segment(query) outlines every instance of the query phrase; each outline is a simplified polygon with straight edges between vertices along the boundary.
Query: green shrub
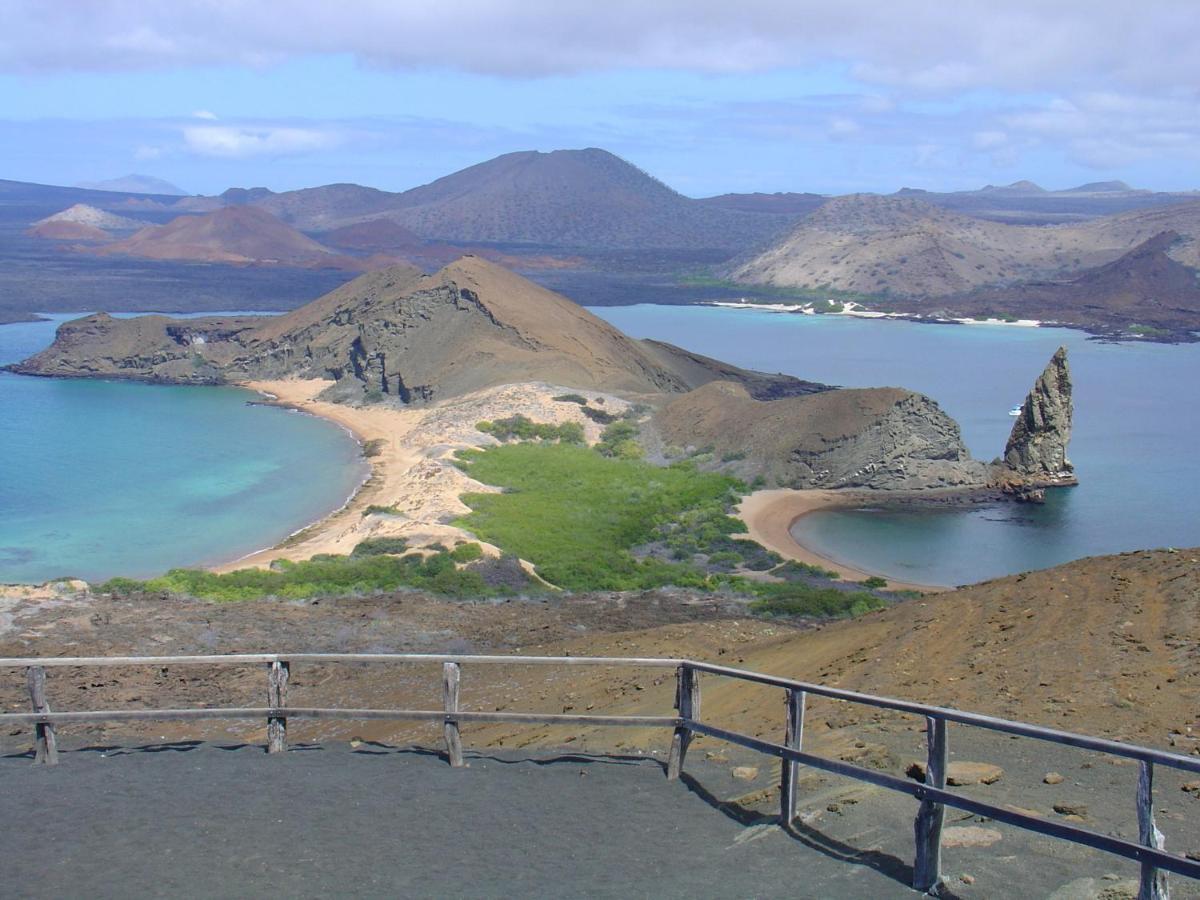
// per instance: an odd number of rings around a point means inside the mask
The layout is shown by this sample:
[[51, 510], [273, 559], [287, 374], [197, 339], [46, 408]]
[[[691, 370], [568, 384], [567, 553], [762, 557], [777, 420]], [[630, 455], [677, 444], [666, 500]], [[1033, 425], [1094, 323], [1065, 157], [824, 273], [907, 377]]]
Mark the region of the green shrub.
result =
[[461, 544], [454, 548], [449, 554], [452, 559], [460, 563], [464, 563], [473, 561], [482, 557], [483, 553], [481, 545], [476, 542], [470, 542]]
[[357, 544], [353, 549], [351, 555], [357, 557], [387, 554], [392, 555], [399, 555], [405, 553], [408, 548], [406, 540], [401, 537], [379, 537], [367, 539]]
[[608, 425], [602, 433], [600, 439], [595, 448], [601, 455], [609, 457], [618, 457], [624, 459], [636, 459], [641, 457], [642, 453], [636, 442], [639, 430], [635, 423], [625, 420], [617, 420]]
[[580, 406], [586, 406], [588, 403], [588, 399], [579, 394], [575, 393], [569, 393], [553, 397], [552, 399], [557, 402], [567, 402], [574, 403]]
[[790, 560], [772, 571], [772, 574], [785, 580], [795, 580], [799, 578], [813, 578], [836, 579], [840, 577], [838, 573], [819, 566], [798, 561]]
[[374, 514], [396, 516], [404, 516], [403, 512], [399, 508], [394, 505], [387, 506], [371, 504], [364, 508], [362, 512], [363, 517]]
[[415, 553], [399, 557], [386, 553], [345, 556], [323, 554], [307, 561], [295, 562], [270, 569], [244, 569], [220, 574], [202, 570], [174, 569], [157, 578], [142, 582], [129, 579], [113, 579], [98, 588], [114, 593], [127, 594], [139, 591], [160, 591], [218, 601], [232, 601], [273, 597], [297, 599], [326, 596], [344, 596], [394, 590], [407, 587], [449, 596], [482, 596], [511, 593], [505, 589], [493, 590], [471, 566], [460, 570], [449, 553], [441, 552], [425, 557]]
[[515, 439], [522, 441], [542, 440], [549, 441], [557, 440], [566, 443], [580, 444], [584, 442], [584, 431], [579, 423], [569, 422], [558, 425], [534, 422], [524, 415], [518, 414], [507, 418], [494, 421], [481, 421], [476, 424], [477, 430], [490, 435], [503, 442]]
[[871, 576], [862, 581], [861, 584], [865, 587], [872, 589], [878, 589], [885, 588], [888, 583], [886, 579], [878, 576]]
[[833, 588], [816, 587], [799, 583], [755, 584], [752, 588], [757, 597], [750, 605], [751, 611], [759, 615], [772, 616], [798, 616], [827, 618], [850, 617], [885, 607], [885, 602], [870, 593], [844, 591]]

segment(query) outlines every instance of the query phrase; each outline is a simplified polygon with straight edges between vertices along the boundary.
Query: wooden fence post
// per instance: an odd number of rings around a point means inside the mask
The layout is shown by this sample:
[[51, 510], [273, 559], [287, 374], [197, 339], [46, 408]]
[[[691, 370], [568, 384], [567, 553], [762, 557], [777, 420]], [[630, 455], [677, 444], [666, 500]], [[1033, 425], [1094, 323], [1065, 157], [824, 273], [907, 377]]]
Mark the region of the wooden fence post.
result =
[[[937, 889], [940, 879], [941, 836], [945, 812], [943, 804], [923, 798], [914, 824], [916, 851], [913, 888], [930, 894]], [[942, 719], [931, 716], [927, 718], [927, 759], [925, 784], [943, 790], [946, 786], [947, 752], [946, 722]]]
[[[1163, 849], [1165, 844], [1164, 836], [1155, 825], [1153, 811], [1153, 763], [1142, 759], [1140, 763], [1137, 796], [1138, 811], [1139, 841], [1145, 846], [1157, 849]], [[1139, 891], [1138, 896], [1139, 900], [1169, 900], [1169, 891], [1166, 873], [1159, 870], [1150, 862], [1142, 862]]]
[[[802, 748], [805, 709], [806, 705], [806, 691], [788, 688], [786, 696], [786, 721], [784, 745], [791, 749], [798, 750]], [[796, 785], [799, 763], [784, 758], [781, 762], [780, 791], [780, 824], [785, 828], [790, 826], [795, 817], [797, 797]]]
[[[35, 723], [35, 764], [55, 765], [59, 762], [54, 725], [47, 723]], [[46, 698], [46, 672], [42, 666], [32, 666], [27, 669], [27, 681], [32, 713], [47, 713], [51, 711]]]
[[[268, 689], [267, 704], [271, 709], [283, 710], [287, 704], [287, 690], [290, 672], [290, 663], [286, 661], [274, 661], [268, 664]], [[268, 753], [278, 753], [285, 752], [287, 748], [287, 716], [269, 716], [267, 725], [268, 741]]]
[[[697, 672], [690, 666], [683, 664], [678, 667], [675, 707], [682, 719], [687, 720], [699, 719], [700, 714], [700, 686]], [[668, 761], [667, 774], [668, 780], [677, 780], [682, 772], [687, 751], [693, 736], [692, 730], [686, 724], [675, 727]]]
[[[458, 712], [460, 704], [460, 667], [458, 663], [446, 662], [443, 666], [443, 701], [444, 711], [448, 714]], [[462, 747], [458, 720], [447, 715], [444, 721], [444, 737], [448, 759], [452, 767], [464, 767]]]

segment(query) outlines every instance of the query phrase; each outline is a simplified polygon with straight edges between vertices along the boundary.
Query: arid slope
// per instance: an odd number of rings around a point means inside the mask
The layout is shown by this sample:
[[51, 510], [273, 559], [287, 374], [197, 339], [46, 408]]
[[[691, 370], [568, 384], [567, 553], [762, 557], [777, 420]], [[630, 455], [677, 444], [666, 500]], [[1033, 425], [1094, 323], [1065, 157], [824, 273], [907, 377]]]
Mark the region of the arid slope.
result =
[[962, 293], [986, 285], [1010, 284], [1044, 276], [1078, 272], [1111, 262], [1141, 243], [1165, 231], [1176, 231], [1179, 237], [1169, 250], [1172, 259], [1194, 268], [1200, 263], [1200, 201], [1132, 212], [1075, 225], [1051, 226], [1010, 225], [964, 216], [909, 197], [854, 195], [831, 200], [801, 221], [790, 234], [766, 250], [730, 266], [728, 275], [744, 283], [930, 298]]

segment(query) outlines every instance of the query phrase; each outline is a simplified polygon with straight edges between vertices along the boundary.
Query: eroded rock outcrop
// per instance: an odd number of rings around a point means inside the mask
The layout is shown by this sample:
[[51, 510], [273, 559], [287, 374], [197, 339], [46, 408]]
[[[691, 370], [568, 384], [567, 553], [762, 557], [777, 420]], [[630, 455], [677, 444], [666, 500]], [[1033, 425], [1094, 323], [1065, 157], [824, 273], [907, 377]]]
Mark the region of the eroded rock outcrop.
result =
[[1073, 410], [1071, 381], [1066, 348], [1059, 347], [1027, 396], [1008, 439], [1003, 458], [1004, 464], [1030, 487], [1077, 484], [1073, 466], [1066, 455], [1071, 435]]
[[928, 397], [898, 388], [844, 389], [767, 401], [756, 400], [741, 385], [717, 381], [664, 403], [652, 423], [665, 448], [712, 447], [714, 460], [728, 461], [724, 466], [747, 478], [762, 477], [770, 486], [800, 488], [864, 488], [884, 490], [978, 489], [987, 486], [992, 478], [991, 467], [970, 457], [956, 423]]

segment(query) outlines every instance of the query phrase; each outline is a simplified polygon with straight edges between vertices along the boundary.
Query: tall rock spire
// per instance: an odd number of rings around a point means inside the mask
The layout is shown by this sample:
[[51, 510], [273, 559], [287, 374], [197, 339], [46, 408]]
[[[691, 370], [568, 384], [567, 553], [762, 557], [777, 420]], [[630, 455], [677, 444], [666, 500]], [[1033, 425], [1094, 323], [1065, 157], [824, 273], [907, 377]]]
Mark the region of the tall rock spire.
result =
[[1031, 483], [1047, 485], [1076, 483], [1073, 466], [1066, 455], [1072, 427], [1072, 386], [1065, 347], [1059, 347], [1025, 399], [1020, 415], [1013, 427], [1005, 449], [1004, 464]]

